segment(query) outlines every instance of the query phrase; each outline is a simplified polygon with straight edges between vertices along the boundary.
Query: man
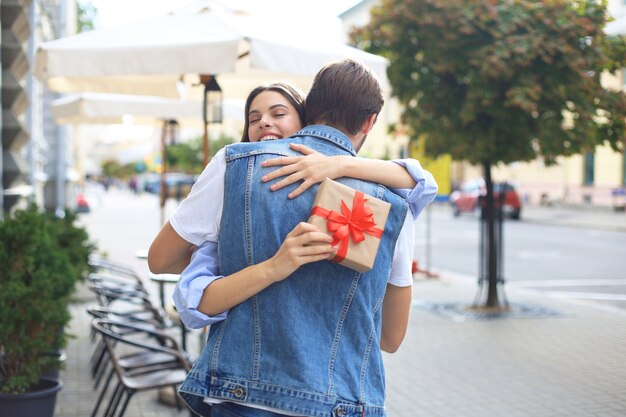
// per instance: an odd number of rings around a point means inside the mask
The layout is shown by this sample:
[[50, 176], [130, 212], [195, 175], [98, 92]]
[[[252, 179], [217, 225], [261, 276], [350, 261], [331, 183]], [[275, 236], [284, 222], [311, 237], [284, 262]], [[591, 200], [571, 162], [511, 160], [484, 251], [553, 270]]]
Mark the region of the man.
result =
[[[402, 243], [401, 252], [410, 253], [412, 249], [412, 223], [404, 201], [381, 185], [346, 179], [342, 183], [389, 202], [392, 206], [380, 244], [376, 263], [370, 272], [358, 273], [327, 261], [308, 264], [297, 269], [288, 278], [275, 283], [231, 309], [226, 320], [212, 324], [207, 344], [180, 391], [184, 399], [199, 413], [205, 412], [207, 403], [213, 404], [212, 416], [385, 416], [384, 401], [385, 396], [384, 373], [380, 351], [386, 328], [395, 328], [394, 336], [386, 349], [394, 352], [406, 332], [412, 287], [388, 285], [397, 239]], [[316, 187], [293, 200], [287, 199], [288, 189], [271, 193], [266, 185], [261, 186], [261, 178], [266, 172], [261, 162], [283, 155], [293, 155], [288, 142], [302, 144], [327, 155], [355, 155], [371, 129], [383, 104], [380, 85], [368, 70], [354, 61], [345, 60], [325, 67], [318, 73], [307, 99], [307, 121], [310, 125], [289, 139], [229, 146], [225, 151], [224, 195], [219, 237], [220, 273], [230, 275], [270, 258], [278, 251], [289, 232], [309, 215]], [[410, 269], [403, 272], [410, 278]]]

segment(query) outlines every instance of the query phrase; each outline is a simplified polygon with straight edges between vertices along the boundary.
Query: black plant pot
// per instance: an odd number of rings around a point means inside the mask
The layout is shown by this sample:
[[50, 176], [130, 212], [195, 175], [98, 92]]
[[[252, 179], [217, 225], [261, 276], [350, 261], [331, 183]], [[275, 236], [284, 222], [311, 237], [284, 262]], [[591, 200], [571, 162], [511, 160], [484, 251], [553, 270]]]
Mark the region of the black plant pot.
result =
[[20, 394], [6, 394], [0, 393], [0, 408], [3, 416], [18, 417], [53, 417], [55, 408], [56, 396], [63, 386], [61, 381], [45, 379], [40, 379], [39, 383], [35, 390]]

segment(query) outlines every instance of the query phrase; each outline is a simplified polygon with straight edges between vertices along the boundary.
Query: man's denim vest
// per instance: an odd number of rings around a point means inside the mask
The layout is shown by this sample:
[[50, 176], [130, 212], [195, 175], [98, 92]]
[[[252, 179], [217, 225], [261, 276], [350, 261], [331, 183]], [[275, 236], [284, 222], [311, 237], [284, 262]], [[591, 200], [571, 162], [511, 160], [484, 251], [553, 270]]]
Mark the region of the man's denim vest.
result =
[[[198, 413], [206, 412], [203, 397], [268, 406], [301, 416], [342, 417], [385, 416], [385, 381], [380, 345], [382, 305], [396, 241], [408, 210], [405, 201], [381, 185], [342, 177], [339, 182], [391, 203], [392, 207], [382, 237], [373, 269], [365, 273], [359, 273], [327, 260], [302, 266], [288, 278], [271, 286], [230, 310], [226, 319], [211, 326], [208, 342], [180, 390], [182, 396]], [[288, 143], [300, 143], [326, 155], [356, 155], [348, 138], [336, 129], [327, 126], [314, 125], [305, 128], [289, 139], [252, 143], [237, 143], [226, 148], [225, 195], [218, 250], [222, 275], [228, 275], [268, 259], [276, 253], [287, 235], [299, 222], [307, 220], [318, 187], [314, 186], [293, 200], [286, 197], [297, 185], [272, 192], [260, 178], [275, 168], [262, 168], [260, 162], [277, 157], [295, 155]]]

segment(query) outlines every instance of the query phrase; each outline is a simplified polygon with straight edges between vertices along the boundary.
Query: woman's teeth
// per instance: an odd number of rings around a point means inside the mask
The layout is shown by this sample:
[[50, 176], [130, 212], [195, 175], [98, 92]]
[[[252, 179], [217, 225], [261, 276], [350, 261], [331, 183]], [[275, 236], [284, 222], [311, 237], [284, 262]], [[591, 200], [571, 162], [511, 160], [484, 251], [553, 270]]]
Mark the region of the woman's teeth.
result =
[[277, 136], [273, 135], [268, 135], [261, 138], [261, 141], [272, 140], [281, 139]]

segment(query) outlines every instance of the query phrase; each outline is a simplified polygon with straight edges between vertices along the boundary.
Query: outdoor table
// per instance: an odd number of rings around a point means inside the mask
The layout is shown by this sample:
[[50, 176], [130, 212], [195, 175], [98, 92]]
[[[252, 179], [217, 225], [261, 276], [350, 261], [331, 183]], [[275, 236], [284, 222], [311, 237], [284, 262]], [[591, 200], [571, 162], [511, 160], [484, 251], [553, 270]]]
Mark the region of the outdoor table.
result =
[[149, 274], [150, 280], [158, 284], [159, 286], [159, 293], [160, 303], [161, 307], [165, 310], [165, 295], [164, 288], [165, 284], [171, 284], [175, 285], [178, 281], [179, 275], [177, 274], [155, 274], [151, 272]]
[[139, 259], [144, 259], [144, 260], [148, 258], [148, 249], [140, 249], [135, 252], [135, 256]]

